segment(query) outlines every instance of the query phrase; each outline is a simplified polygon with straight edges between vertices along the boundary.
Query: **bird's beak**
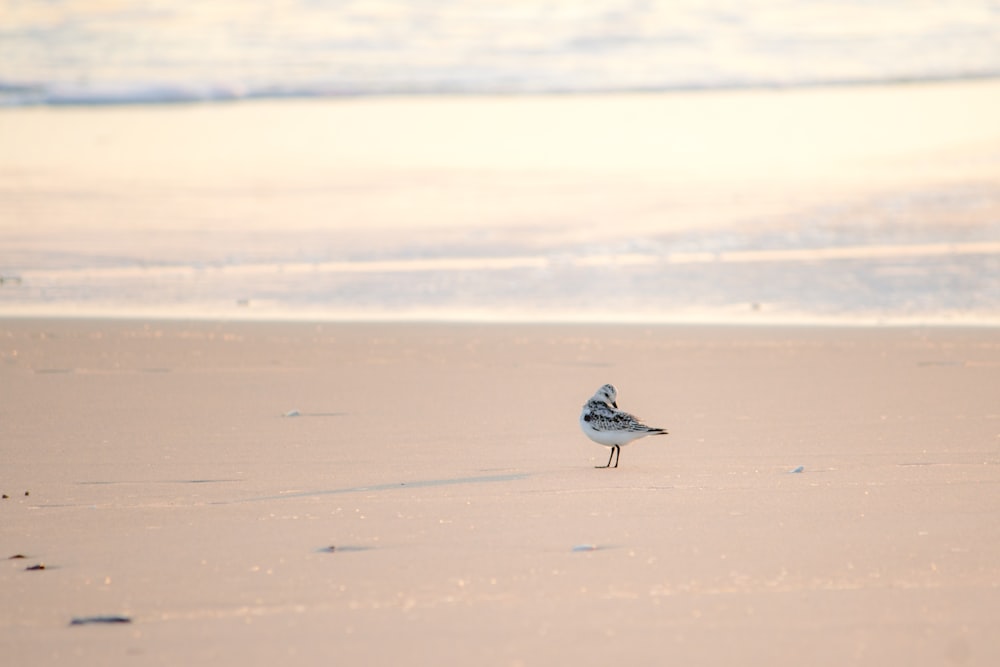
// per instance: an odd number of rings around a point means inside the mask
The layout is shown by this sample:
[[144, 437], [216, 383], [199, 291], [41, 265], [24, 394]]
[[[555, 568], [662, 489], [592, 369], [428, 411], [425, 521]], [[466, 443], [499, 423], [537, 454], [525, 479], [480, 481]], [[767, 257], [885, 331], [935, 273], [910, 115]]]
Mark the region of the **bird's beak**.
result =
[[617, 406], [616, 401], [614, 401], [610, 404], [616, 409], [617, 409]]

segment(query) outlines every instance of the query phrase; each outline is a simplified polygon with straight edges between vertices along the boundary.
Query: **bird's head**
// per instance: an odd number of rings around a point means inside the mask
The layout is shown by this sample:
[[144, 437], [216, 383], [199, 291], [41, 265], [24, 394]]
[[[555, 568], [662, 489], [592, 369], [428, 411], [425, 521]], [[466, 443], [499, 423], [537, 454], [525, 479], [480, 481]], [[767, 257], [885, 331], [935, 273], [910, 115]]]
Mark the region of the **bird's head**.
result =
[[611, 384], [605, 384], [597, 390], [593, 398], [593, 399], [604, 403], [616, 409], [617, 409], [617, 405], [616, 401], [617, 397], [617, 389]]

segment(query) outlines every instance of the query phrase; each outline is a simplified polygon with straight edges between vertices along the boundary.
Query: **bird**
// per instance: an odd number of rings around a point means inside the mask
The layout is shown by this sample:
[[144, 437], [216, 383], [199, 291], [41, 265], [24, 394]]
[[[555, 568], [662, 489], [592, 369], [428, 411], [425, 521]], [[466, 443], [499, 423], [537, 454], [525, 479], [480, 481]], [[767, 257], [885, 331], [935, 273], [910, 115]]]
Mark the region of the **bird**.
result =
[[610, 468], [612, 459], [616, 462], [613, 467], [617, 468], [620, 455], [620, 448], [634, 440], [651, 435], [665, 435], [669, 433], [664, 429], [645, 425], [635, 416], [617, 408], [617, 390], [613, 384], [603, 384], [584, 405], [580, 417], [580, 426], [586, 436], [599, 444], [611, 448], [611, 455], [607, 464], [596, 468]]

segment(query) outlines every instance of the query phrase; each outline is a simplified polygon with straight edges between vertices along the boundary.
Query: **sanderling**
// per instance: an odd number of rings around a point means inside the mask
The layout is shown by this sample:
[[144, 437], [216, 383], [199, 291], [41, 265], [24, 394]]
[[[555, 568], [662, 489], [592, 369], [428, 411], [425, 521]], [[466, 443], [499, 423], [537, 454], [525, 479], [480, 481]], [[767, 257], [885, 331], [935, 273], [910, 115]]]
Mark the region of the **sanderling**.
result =
[[581, 429], [590, 439], [600, 444], [611, 448], [611, 454], [607, 465], [597, 468], [609, 468], [614, 457], [616, 469], [620, 455], [620, 447], [645, 436], [667, 434], [666, 430], [645, 425], [634, 416], [618, 409], [616, 404], [617, 390], [612, 384], [604, 384], [583, 407], [580, 418]]

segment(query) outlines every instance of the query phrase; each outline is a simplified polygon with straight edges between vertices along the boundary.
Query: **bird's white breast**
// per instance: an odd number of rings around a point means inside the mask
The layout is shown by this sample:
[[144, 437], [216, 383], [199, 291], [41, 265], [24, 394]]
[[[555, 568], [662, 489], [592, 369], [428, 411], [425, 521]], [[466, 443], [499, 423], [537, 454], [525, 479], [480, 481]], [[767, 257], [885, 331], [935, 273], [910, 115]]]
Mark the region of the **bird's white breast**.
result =
[[608, 447], [626, 444], [638, 435], [624, 431], [613, 431], [598, 430], [592, 425], [593, 421], [587, 421], [588, 411], [584, 410], [580, 417], [580, 426], [585, 435], [595, 442]]

